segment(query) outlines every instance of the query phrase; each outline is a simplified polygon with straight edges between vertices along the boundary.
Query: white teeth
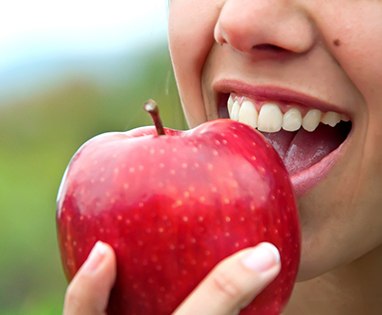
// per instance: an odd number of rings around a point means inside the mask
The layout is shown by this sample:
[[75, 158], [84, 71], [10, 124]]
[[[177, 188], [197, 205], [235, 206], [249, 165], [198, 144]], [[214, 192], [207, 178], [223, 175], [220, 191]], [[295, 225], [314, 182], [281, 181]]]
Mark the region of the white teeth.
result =
[[273, 104], [264, 104], [261, 108], [259, 113], [258, 120], [258, 129], [259, 131], [268, 132], [277, 132], [281, 130], [283, 119], [283, 115], [280, 109], [277, 105]]
[[242, 104], [239, 113], [239, 121], [250, 126], [254, 128], [256, 128], [258, 124], [258, 114], [254, 104], [251, 102], [247, 100], [245, 100]]
[[282, 128], [287, 131], [296, 131], [301, 128], [302, 122], [302, 116], [300, 112], [297, 108], [291, 108], [283, 115], [283, 119]]
[[307, 131], [311, 132], [315, 130], [319, 124], [320, 123], [321, 115], [321, 111], [320, 111], [316, 109], [311, 109], [313, 110], [309, 110], [304, 117], [302, 123], [303, 128]]
[[291, 107], [288, 111], [283, 114], [277, 103], [266, 103], [261, 106], [259, 112], [254, 102], [244, 97], [238, 97], [235, 95], [230, 95], [227, 102], [227, 105], [230, 118], [250, 126], [264, 132], [277, 132], [283, 129], [291, 132], [299, 130], [302, 126], [307, 131], [312, 132], [317, 128], [320, 123], [326, 124], [333, 127], [342, 120], [343, 121], [350, 121], [349, 117], [345, 114], [341, 114], [331, 111], [324, 113], [317, 109], [310, 109], [303, 118], [298, 107]]
[[338, 123], [341, 121], [341, 115], [337, 113], [333, 112], [329, 111], [331, 112], [327, 112], [322, 116], [321, 121], [322, 123], [330, 126], [333, 127]]
[[232, 120], [236, 120], [237, 121], [239, 117], [240, 104], [239, 104], [238, 100], [235, 100], [232, 106], [232, 111], [230, 113], [230, 117]]
[[232, 95], [230, 95], [227, 103], [228, 111], [230, 113], [232, 112], [233, 102], [234, 104], [234, 99]]

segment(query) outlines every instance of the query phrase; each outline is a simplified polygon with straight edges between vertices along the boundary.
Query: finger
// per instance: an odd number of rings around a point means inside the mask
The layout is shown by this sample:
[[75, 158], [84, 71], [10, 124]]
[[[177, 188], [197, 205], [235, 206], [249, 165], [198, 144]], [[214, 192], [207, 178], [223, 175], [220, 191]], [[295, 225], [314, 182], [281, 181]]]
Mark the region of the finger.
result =
[[262, 243], [254, 247], [243, 250], [227, 258], [218, 264], [182, 304], [175, 313], [177, 315], [201, 314], [208, 315], [236, 314], [247, 305], [276, 277], [280, 270], [281, 266], [279, 253], [276, 247], [269, 243]]
[[85, 262], [79, 270], [69, 285], [66, 293], [64, 307], [63, 315], [104, 315], [107, 305], [111, 288], [112, 288], [116, 275], [116, 261], [114, 252], [110, 246], [101, 242], [97, 242]]

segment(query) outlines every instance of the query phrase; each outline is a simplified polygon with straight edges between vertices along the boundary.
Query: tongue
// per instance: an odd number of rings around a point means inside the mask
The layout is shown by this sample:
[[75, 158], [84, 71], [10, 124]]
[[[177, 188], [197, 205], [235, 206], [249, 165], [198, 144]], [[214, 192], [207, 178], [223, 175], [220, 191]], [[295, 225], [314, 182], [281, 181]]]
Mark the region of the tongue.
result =
[[318, 162], [339, 146], [344, 140], [343, 134], [336, 128], [321, 124], [314, 132], [308, 132], [301, 128], [298, 132], [289, 132], [282, 130], [276, 133], [264, 133], [264, 135], [272, 145], [281, 157], [290, 175], [298, 173], [310, 167]]

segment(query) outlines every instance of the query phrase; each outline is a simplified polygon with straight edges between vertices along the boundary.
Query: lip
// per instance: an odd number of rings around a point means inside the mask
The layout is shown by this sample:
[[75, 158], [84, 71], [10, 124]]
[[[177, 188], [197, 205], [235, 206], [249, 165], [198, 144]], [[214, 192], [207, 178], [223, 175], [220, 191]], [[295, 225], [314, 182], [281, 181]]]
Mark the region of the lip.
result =
[[[295, 104], [305, 107], [318, 109], [324, 112], [333, 111], [347, 115], [352, 122], [351, 115], [337, 105], [326, 102], [319, 99], [303, 93], [295, 91], [282, 87], [268, 85], [254, 86], [235, 80], [222, 80], [215, 83], [213, 87], [216, 94], [216, 99], [221, 101], [221, 96], [225, 94], [233, 93], [257, 100], [261, 101], [269, 100], [279, 102]], [[307, 169], [292, 175], [290, 177], [296, 196], [299, 197], [303, 195], [324, 179], [344, 155], [350, 145], [354, 129], [353, 126], [344, 141], [336, 149], [331, 152], [321, 160]]]
[[235, 80], [219, 80], [213, 84], [213, 89], [216, 94], [216, 99], [219, 100], [219, 97], [223, 94], [235, 93], [236, 94], [260, 101], [265, 101], [269, 100], [283, 103], [300, 105], [302, 107], [318, 109], [323, 112], [333, 111], [346, 115], [351, 118], [351, 115], [343, 108], [335, 104], [321, 100], [313, 96], [286, 88], [272, 85], [261, 85], [253, 86], [246, 83]]

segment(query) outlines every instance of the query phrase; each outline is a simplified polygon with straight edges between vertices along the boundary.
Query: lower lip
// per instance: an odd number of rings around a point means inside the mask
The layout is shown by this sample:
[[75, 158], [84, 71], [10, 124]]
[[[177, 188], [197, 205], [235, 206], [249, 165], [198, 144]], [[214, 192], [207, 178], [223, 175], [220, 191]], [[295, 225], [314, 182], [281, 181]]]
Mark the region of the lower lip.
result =
[[344, 154], [349, 144], [352, 132], [352, 129], [349, 134], [343, 143], [336, 149], [317, 163], [305, 170], [296, 174], [294, 174], [290, 177], [296, 196], [300, 197], [306, 193], [326, 177], [332, 168], [340, 159]]

